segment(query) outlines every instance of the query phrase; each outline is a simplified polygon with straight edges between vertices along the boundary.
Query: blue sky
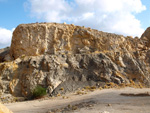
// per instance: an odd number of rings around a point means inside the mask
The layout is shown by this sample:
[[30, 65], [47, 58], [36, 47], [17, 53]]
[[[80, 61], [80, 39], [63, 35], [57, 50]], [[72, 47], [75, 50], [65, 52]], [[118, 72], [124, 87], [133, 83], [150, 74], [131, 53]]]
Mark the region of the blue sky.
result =
[[143, 29], [145, 29], [149, 27], [150, 27], [150, 1], [148, 0], [142, 0], [143, 5], [145, 5], [147, 9], [144, 11], [136, 15], [136, 18], [140, 20], [141, 21], [141, 25]]
[[46, 22], [54, 22], [63, 23], [61, 22], [73, 23], [76, 25], [82, 25], [80, 26], [90, 27], [102, 31], [126, 35], [137, 36], [141, 37], [140, 36], [144, 31], [146, 28], [150, 26], [150, 2], [147, 0], [0, 0], [0, 48], [7, 47], [5, 46], [10, 46], [12, 34], [13, 30], [20, 24], [23, 23]]
[[0, 12], [1, 16], [0, 21], [0, 27], [1, 27], [11, 30], [11, 29], [16, 27], [17, 26], [22, 23], [29, 23], [33, 22], [38, 21], [35, 17], [35, 19], [30, 17], [30, 15], [28, 11], [25, 11], [24, 4], [27, 1], [25, 0], [0, 0]]

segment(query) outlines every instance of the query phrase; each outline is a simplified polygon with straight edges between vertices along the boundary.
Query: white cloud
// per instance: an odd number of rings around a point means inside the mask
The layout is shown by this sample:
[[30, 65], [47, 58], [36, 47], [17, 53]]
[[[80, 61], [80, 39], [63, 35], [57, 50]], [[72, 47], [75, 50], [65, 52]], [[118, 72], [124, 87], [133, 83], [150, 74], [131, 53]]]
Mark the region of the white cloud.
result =
[[4, 28], [0, 28], [0, 48], [4, 48], [5, 47], [10, 46], [12, 35], [12, 33], [14, 29], [10, 30]]
[[135, 14], [139, 13], [147, 9], [146, 8], [142, 3], [141, 0], [71, 0], [73, 1], [67, 0], [28, 0], [28, 4], [30, 4], [31, 15], [35, 17], [44, 21], [53, 22], [63, 22], [65, 21], [69, 23], [73, 23], [77, 25], [83, 25], [87, 27], [90, 27], [101, 30], [103, 31], [116, 33], [126, 35], [140, 36], [144, 30], [141, 28], [141, 24], [139, 20], [135, 18]]
[[[39, 0], [29, 0], [29, 1], [31, 5], [31, 15], [36, 17], [39, 18], [44, 18], [44, 20], [49, 21], [56, 22], [54, 21], [58, 22], [62, 22], [60, 21], [65, 20], [68, 18], [68, 14], [71, 9], [70, 5], [64, 0], [41, 0], [43, 1]], [[27, 5], [26, 7], [28, 7]]]

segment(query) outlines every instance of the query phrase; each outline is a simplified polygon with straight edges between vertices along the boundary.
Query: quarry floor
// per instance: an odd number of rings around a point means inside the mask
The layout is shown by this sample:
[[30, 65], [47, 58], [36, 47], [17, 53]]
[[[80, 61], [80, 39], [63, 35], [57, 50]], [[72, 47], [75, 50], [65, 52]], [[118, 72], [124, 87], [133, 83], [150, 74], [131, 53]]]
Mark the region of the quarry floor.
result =
[[110, 89], [96, 90], [92, 92], [88, 92], [87, 94], [83, 95], [78, 95], [74, 93], [66, 95], [67, 98], [66, 98], [62, 96], [51, 98], [46, 100], [42, 99], [37, 100], [20, 102], [14, 103], [5, 104], [6, 108], [7, 107], [15, 113], [150, 113], [150, 96], [124, 96], [119, 94], [124, 93], [132, 93], [136, 94], [143, 93], [147, 93], [147, 91], [150, 95], [150, 89], [146, 88], [141, 89], [137, 89], [126, 87], [128, 88], [118, 89]]

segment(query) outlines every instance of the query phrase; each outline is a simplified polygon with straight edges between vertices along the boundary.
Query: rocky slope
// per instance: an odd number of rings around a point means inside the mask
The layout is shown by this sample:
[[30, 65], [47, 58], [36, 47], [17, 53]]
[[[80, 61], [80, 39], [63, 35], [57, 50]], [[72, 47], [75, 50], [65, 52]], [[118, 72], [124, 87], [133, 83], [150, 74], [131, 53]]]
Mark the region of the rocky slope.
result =
[[[65, 24], [49, 23], [36, 23], [34, 24], [22, 24], [18, 26], [15, 30], [13, 34], [11, 46], [9, 52], [0, 52], [0, 74], [1, 78], [0, 83], [0, 89], [1, 95], [10, 93], [14, 96], [21, 96], [30, 98], [33, 90], [38, 84], [46, 88], [48, 93], [52, 95], [59, 93], [71, 92], [83, 87], [88, 86], [98, 86], [96, 87], [104, 86], [106, 83], [125, 84], [135, 83], [145, 86], [149, 87], [150, 83], [150, 56], [150, 28], [147, 29], [140, 39], [139, 37], [132, 38], [131, 36], [125, 37], [121, 35], [111, 34], [88, 28], [77, 26]], [[58, 90], [63, 87], [63, 91]]]

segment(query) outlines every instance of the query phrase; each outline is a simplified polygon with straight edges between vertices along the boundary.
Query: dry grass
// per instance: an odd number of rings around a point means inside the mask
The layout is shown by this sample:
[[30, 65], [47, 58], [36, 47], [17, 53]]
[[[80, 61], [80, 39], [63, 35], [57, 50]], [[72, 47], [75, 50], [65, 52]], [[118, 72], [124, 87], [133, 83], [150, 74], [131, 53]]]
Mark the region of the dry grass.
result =
[[106, 84], [103, 88], [101, 87], [98, 88], [101, 90], [104, 88], [104, 89], [117, 88], [118, 89], [127, 87], [140, 88], [145, 88], [146, 86], [141, 83], [140, 82], [136, 83], [132, 80], [130, 80], [130, 83], [126, 83], [116, 84], [112, 82], [108, 83], [106, 83]]
[[81, 95], [88, 94], [86, 92], [82, 91], [77, 91], [76, 93], [77, 95]]
[[64, 99], [68, 99], [70, 97], [64, 96], [61, 97]]
[[127, 84], [123, 83], [118, 86], [121, 88], [129, 87], [138, 88], [143, 88], [147, 87], [143, 84], [139, 82], [137, 83], [136, 83], [132, 80], [129, 81], [131, 82]]
[[87, 86], [83, 88], [88, 91], [93, 91], [97, 89], [97, 87], [95, 86]]
[[120, 84], [119, 85], [112, 82], [106, 83], [107, 84], [103, 86], [105, 87], [98, 87], [98, 88], [95, 86], [87, 86], [82, 89], [77, 91], [76, 94], [79, 95], [83, 95], [89, 93], [87, 92], [92, 92], [96, 90], [97, 89], [101, 90], [104, 89], [117, 88], [118, 89], [127, 87], [140, 88], [144, 88], [144, 87], [140, 82], [138, 83], [133, 82], [135, 81], [130, 80], [130, 83], [126, 84], [128, 83], [124, 83]]
[[57, 94], [57, 97], [61, 96], [61, 94]]

